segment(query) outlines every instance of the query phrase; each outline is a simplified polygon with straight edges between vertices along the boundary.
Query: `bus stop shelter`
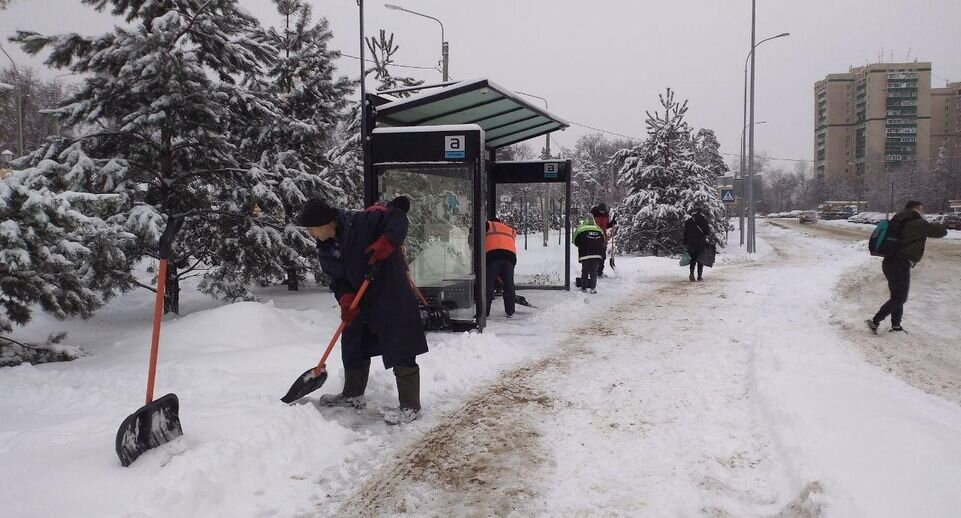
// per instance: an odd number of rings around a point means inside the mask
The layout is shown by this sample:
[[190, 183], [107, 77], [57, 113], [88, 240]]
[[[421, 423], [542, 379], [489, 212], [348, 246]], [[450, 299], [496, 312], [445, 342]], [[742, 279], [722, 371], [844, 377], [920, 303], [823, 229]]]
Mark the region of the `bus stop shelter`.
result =
[[[364, 140], [365, 204], [404, 195], [411, 199], [410, 226], [406, 249], [413, 279], [431, 305], [449, 310], [451, 321], [483, 328], [486, 322], [484, 231], [488, 218], [497, 215], [516, 228], [522, 221], [526, 227], [518, 230], [528, 240], [530, 232], [531, 198], [539, 203], [533, 210], [542, 227], [535, 246], [552, 249], [556, 256], [538, 248], [538, 260], [544, 263], [531, 266], [540, 272], [524, 282], [518, 282], [518, 288], [570, 289], [570, 191], [571, 169], [569, 160], [549, 160], [525, 162], [496, 162], [497, 149], [569, 127], [565, 121], [527, 102], [518, 95], [486, 79], [441, 84], [408, 98], [391, 99], [383, 95], [368, 95], [364, 110], [370, 132]], [[563, 270], [555, 276], [543, 275], [545, 263]], [[531, 254], [521, 254], [520, 242], [518, 272], [525, 267], [521, 259]]]

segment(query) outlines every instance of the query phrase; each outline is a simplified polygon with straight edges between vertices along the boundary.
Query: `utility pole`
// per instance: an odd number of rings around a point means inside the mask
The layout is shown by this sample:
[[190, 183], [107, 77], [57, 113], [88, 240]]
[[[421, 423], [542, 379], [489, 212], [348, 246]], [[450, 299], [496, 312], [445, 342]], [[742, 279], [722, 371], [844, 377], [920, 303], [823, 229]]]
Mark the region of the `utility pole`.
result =
[[755, 212], [754, 189], [754, 133], [755, 99], [755, 70], [756, 54], [754, 51], [756, 47], [756, 0], [752, 0], [751, 58], [750, 71], [750, 101], [749, 134], [748, 179], [747, 191], [748, 205], [748, 228], [747, 249], [748, 253], [755, 253]]

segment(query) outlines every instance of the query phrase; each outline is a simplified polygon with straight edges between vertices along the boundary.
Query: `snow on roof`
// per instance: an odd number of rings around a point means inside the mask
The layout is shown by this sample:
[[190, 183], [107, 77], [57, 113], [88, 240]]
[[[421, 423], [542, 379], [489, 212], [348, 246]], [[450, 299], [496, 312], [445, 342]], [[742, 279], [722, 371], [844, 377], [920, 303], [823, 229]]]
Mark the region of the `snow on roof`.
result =
[[485, 131], [478, 124], [455, 124], [453, 125], [419, 126], [383, 127], [374, 129], [372, 133], [402, 133], [425, 132], [445, 132], [468, 131]]

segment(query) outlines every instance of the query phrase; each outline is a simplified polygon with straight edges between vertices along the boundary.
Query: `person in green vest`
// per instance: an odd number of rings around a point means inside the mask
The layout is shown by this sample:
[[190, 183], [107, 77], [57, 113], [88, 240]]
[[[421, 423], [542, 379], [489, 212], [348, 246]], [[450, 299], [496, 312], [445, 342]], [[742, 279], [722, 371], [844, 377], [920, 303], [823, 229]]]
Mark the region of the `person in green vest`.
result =
[[573, 235], [573, 242], [578, 249], [578, 259], [582, 267], [582, 271], [580, 279], [580, 291], [589, 291], [593, 294], [597, 294], [596, 285], [599, 268], [602, 263], [606, 246], [604, 231], [595, 222], [593, 216], [589, 215], [580, 221]]

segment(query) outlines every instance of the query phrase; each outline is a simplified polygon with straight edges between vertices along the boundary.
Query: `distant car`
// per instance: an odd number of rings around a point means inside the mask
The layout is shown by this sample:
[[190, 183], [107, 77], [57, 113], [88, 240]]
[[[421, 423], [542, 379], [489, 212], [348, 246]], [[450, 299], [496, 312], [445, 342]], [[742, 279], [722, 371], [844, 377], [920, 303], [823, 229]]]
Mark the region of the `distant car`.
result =
[[811, 210], [813, 211], [802, 211], [798, 217], [801, 224], [808, 223], [817, 223], [818, 219], [818, 212]]
[[946, 214], [943, 218], [942, 223], [945, 228], [953, 230], [961, 230], [961, 214]]

